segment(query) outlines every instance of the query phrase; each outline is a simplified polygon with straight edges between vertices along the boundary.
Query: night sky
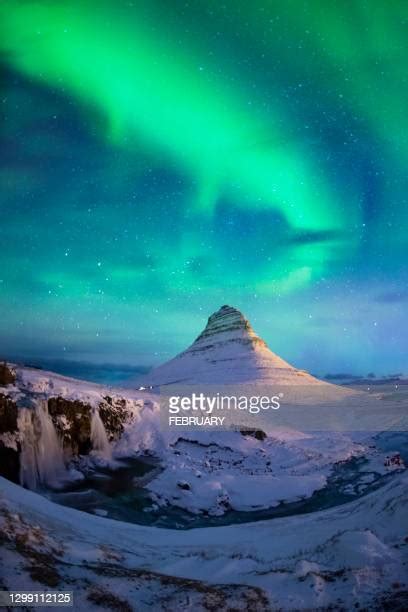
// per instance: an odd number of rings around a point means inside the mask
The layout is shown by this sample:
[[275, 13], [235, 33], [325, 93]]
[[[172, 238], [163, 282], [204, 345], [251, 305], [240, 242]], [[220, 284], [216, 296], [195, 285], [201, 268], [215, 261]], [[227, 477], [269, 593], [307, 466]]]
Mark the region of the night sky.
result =
[[404, 0], [251, 0], [145, 0], [5, 1], [0, 4], [2, 82], [0, 252], [0, 354], [148, 365], [164, 361], [189, 344], [201, 330], [208, 316], [226, 302], [241, 309], [274, 351], [295, 364], [315, 372], [408, 372], [408, 79], [408, 3]]

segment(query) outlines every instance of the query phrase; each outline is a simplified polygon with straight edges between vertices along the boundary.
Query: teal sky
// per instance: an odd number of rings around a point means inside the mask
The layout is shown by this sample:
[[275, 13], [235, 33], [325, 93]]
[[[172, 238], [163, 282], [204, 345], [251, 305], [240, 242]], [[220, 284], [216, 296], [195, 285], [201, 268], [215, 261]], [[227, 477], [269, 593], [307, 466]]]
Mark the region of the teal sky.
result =
[[332, 1], [315, 0], [195, 2], [86, 0], [51, 2], [5, 1], [0, 4], [2, 81], [0, 272], [0, 353], [28, 358], [43, 357], [151, 365], [169, 358], [193, 340], [211, 313], [225, 303], [241, 308], [274, 351], [297, 365], [321, 374], [327, 371], [376, 372], [408, 371], [406, 310], [408, 305], [407, 262], [408, 249], [407, 166], [408, 160], [407, 77], [408, 3], [379, 0]]

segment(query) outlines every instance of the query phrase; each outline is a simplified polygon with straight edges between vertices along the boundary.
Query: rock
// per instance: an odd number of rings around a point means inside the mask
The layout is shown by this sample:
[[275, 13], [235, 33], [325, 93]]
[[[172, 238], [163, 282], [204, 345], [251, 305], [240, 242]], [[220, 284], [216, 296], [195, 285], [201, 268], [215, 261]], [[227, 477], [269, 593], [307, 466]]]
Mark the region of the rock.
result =
[[0, 386], [6, 386], [15, 383], [16, 377], [15, 373], [8, 367], [6, 362], [2, 362], [4, 363], [0, 363]]
[[126, 400], [122, 398], [114, 399], [107, 395], [104, 399], [106, 403], [100, 403], [99, 408], [99, 414], [107, 432], [110, 440], [115, 440], [119, 438], [123, 432], [124, 424], [129, 418], [129, 413], [126, 407]]
[[255, 438], [260, 441], [262, 441], [266, 439], [267, 438], [267, 434], [262, 430], [258, 429], [246, 429], [244, 430], [240, 430], [240, 433], [244, 436], [251, 436]]
[[0, 475], [14, 482], [19, 483], [19, 472], [20, 466], [19, 457], [20, 447], [18, 437], [18, 428], [17, 423], [18, 409], [16, 403], [6, 396], [0, 393], [0, 435], [2, 438], [0, 441]]
[[91, 449], [91, 442], [90, 437], [91, 429], [90, 424], [91, 406], [78, 400], [68, 400], [59, 396], [57, 397], [52, 397], [48, 399], [48, 409], [57, 430], [63, 440], [64, 448], [74, 455], [83, 454], [88, 454]]
[[0, 475], [18, 484], [20, 483], [19, 476], [20, 466], [19, 453], [19, 443], [18, 446], [18, 450], [7, 446], [0, 440]]
[[18, 409], [16, 403], [7, 396], [3, 394], [0, 394], [0, 434], [17, 432], [18, 428], [17, 423]]
[[[91, 416], [92, 406], [77, 400], [68, 400], [60, 396], [49, 398], [48, 403], [48, 409], [57, 430], [59, 434], [63, 439], [64, 448], [69, 451], [72, 455], [88, 454], [92, 448], [90, 436], [91, 432]], [[131, 417], [126, 407], [126, 400], [121, 398], [117, 399], [113, 399], [108, 396], [99, 405], [99, 414], [106, 430], [109, 441], [117, 440], [123, 432], [124, 423]]]
[[184, 482], [178, 482], [177, 485], [180, 489], [185, 490], [189, 490], [191, 489], [190, 485], [186, 482], [182, 481]]

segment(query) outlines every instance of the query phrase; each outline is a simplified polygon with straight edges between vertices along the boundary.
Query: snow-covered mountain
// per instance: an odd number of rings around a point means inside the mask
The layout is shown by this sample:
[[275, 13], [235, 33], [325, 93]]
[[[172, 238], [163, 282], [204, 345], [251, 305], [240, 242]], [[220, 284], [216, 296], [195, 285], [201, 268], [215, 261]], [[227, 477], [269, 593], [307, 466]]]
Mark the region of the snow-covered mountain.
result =
[[153, 387], [172, 384], [216, 384], [275, 383], [291, 385], [325, 384], [305, 372], [292, 366], [271, 351], [266, 344], [254, 331], [249, 322], [240, 311], [233, 307], [225, 305], [209, 317], [206, 327], [189, 348], [136, 381], [140, 384]]

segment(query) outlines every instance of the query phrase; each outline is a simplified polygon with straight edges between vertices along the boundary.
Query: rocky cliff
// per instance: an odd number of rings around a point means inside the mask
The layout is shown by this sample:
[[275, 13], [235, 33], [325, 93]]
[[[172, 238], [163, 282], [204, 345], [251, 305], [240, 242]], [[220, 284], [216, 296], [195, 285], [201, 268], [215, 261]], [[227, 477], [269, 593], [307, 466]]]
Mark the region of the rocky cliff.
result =
[[109, 440], [113, 441], [119, 439], [126, 424], [133, 420], [135, 413], [135, 402], [116, 393], [111, 393], [110, 389], [35, 369], [15, 367], [2, 364], [0, 370], [0, 475], [19, 483], [20, 459], [22, 438], [23, 434], [19, 427], [19, 414], [22, 408], [30, 409], [33, 430], [40, 434], [35, 406], [38, 401], [46, 402], [48, 414], [51, 418], [58, 436], [62, 443], [64, 453], [67, 459], [80, 455], [87, 455], [91, 450], [91, 415], [94, 408], [98, 410]]

